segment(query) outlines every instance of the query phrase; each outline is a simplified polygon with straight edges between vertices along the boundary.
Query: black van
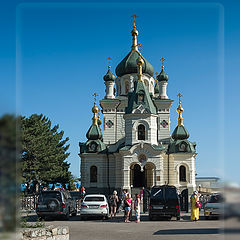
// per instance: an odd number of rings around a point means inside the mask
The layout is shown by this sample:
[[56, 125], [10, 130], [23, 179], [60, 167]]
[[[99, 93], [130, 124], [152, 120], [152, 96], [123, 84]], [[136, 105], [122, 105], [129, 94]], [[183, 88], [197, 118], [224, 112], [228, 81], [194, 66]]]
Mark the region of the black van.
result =
[[167, 185], [164, 185], [160, 186], [154, 186], [151, 190], [149, 202], [149, 220], [151, 220], [155, 217], [159, 216], [160, 217], [166, 217], [170, 218], [174, 216], [175, 217], [179, 220], [180, 220], [180, 202], [176, 187]]

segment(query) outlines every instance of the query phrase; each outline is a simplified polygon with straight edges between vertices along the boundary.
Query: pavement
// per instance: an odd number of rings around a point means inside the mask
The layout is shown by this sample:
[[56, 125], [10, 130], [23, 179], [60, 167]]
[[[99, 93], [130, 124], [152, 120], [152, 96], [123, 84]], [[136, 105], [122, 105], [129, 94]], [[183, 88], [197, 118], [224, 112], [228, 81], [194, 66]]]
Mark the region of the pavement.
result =
[[[133, 221], [129, 223], [124, 223], [123, 214], [119, 213], [116, 218], [105, 220], [95, 218], [82, 221], [80, 215], [71, 218], [67, 221], [56, 220], [50, 221], [45, 221], [46, 225], [65, 226], [69, 226], [70, 232], [70, 240], [77, 240], [81, 239], [92, 240], [111, 240], [115, 239], [118, 240], [127, 239], [135, 240], [148, 239], [179, 240], [183, 239], [186, 240], [207, 240], [211, 239], [216, 240], [232, 240], [239, 239], [240, 232], [239, 223], [237, 220], [224, 221], [215, 219], [216, 220], [205, 220], [201, 211], [199, 222], [194, 222], [190, 221], [190, 213], [182, 213], [181, 221], [177, 221], [173, 218], [171, 221], [163, 220], [148, 221], [148, 214], [141, 214], [141, 223], [136, 223]], [[28, 222], [34, 222], [38, 219], [35, 213], [29, 213], [27, 219]], [[26, 213], [21, 216], [26, 217]]]

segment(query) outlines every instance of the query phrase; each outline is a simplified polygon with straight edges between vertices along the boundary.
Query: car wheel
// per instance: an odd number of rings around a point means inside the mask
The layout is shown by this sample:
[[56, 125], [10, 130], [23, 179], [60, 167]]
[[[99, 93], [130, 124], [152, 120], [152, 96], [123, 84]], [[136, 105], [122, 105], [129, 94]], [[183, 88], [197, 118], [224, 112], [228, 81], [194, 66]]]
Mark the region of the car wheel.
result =
[[87, 219], [85, 216], [81, 216], [81, 220], [84, 221]]
[[178, 222], [180, 220], [180, 216], [177, 216], [176, 219]]
[[209, 216], [205, 216], [205, 220], [209, 220]]

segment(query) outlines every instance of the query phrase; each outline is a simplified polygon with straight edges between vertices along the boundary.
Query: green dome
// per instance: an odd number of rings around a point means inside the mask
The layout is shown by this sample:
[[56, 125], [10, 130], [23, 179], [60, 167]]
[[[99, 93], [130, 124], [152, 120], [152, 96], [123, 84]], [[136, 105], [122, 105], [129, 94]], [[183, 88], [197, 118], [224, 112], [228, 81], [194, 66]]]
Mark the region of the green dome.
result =
[[96, 125], [92, 125], [89, 129], [86, 135], [87, 139], [89, 140], [93, 140], [102, 139], [102, 134], [100, 128]]
[[115, 76], [112, 72], [110, 68], [109, 67], [108, 71], [104, 77], [103, 76], [104, 81], [115, 81], [116, 77]]
[[172, 134], [172, 138], [176, 140], [181, 140], [189, 138], [189, 134], [186, 128], [182, 125], [178, 126], [177, 126]]
[[163, 69], [162, 69], [160, 73], [157, 77], [158, 81], [168, 81], [168, 76]]
[[[117, 66], [115, 71], [117, 76], [120, 77], [126, 74], [136, 73], [138, 72], [137, 61], [137, 60], [139, 56], [140, 55], [138, 51], [131, 51]], [[142, 56], [141, 56], [144, 62], [142, 66], [142, 69], [143, 73], [146, 73], [150, 75], [151, 76], [153, 76], [154, 72], [154, 69], [152, 65]]]

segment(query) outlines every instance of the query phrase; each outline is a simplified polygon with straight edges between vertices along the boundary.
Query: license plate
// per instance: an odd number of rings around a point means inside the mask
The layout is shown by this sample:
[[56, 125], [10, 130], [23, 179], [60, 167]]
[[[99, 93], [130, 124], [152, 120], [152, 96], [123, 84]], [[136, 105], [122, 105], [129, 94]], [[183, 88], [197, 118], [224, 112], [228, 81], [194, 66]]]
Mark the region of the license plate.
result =
[[152, 207], [155, 209], [163, 209], [163, 206], [156, 206]]
[[38, 208], [46, 208], [48, 206], [44, 205], [38, 205]]
[[93, 209], [97, 209], [99, 207], [97, 206], [89, 206], [89, 208]]

